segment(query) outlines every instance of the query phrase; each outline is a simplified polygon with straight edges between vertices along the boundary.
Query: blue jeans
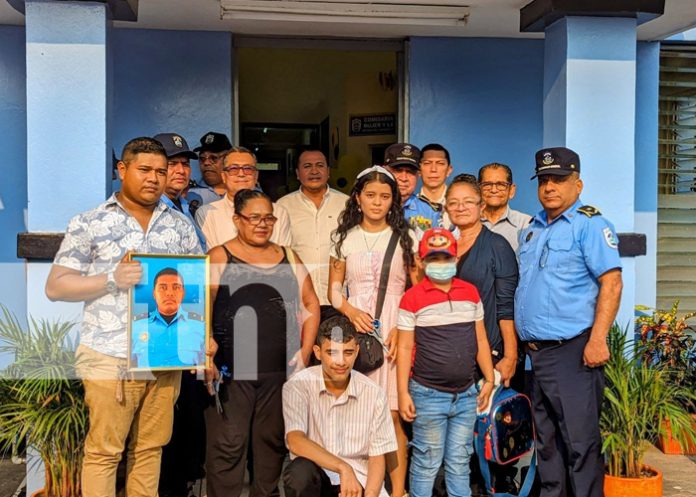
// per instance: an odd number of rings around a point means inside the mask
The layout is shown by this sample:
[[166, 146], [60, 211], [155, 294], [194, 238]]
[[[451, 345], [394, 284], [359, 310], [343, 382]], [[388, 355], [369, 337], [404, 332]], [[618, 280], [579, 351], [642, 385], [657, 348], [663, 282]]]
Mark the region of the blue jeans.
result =
[[444, 458], [446, 484], [449, 497], [471, 497], [469, 477], [469, 461], [473, 451], [473, 440], [476, 415], [476, 400], [478, 393], [474, 385], [464, 392], [456, 394], [443, 392], [424, 386], [410, 379], [409, 390], [415, 406], [416, 416], [413, 425], [412, 455], [410, 473], [410, 497], [431, 497], [435, 478]]

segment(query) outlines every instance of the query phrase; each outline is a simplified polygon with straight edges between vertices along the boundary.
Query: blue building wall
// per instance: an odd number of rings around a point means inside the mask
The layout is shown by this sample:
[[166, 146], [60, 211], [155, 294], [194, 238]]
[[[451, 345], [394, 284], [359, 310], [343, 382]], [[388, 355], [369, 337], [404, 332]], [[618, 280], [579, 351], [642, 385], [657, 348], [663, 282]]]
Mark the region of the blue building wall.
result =
[[542, 146], [543, 115], [544, 40], [458, 38], [412, 38], [410, 45], [409, 72], [409, 112], [410, 142], [419, 146], [438, 141], [450, 151], [455, 173], [467, 172], [475, 174], [483, 164], [495, 161], [508, 164], [512, 169], [518, 192], [513, 204], [516, 209], [532, 213], [539, 209], [536, 197], [536, 184], [528, 179], [533, 175], [535, 151]]
[[635, 230], [640, 233], [645, 233], [647, 238], [647, 255], [636, 259], [636, 287], [635, 300], [636, 304], [654, 306], [656, 302], [657, 230], [658, 135], [659, 89], [659, 42], [639, 42], [637, 48], [636, 71], [636, 116], [635, 139]]
[[[232, 127], [233, 79], [232, 34], [222, 32], [208, 32], [126, 29], [114, 29], [111, 34], [114, 75], [113, 86], [112, 145], [118, 158], [122, 148], [129, 139], [139, 136], [150, 136], [162, 132], [174, 132], [182, 134], [192, 148], [198, 144], [198, 139], [208, 131], [224, 132], [231, 138]], [[199, 177], [199, 172], [195, 162], [192, 171], [195, 177]]]
[[[26, 293], [23, 289], [24, 273], [24, 261], [16, 258], [16, 234], [25, 230], [25, 211], [27, 207], [27, 176], [26, 87], [25, 36], [24, 28], [13, 26], [0, 26], [0, 151], [0, 170], [2, 177], [0, 184], [0, 234], [0, 279], [3, 283], [0, 287], [0, 304], [6, 305], [19, 316], [24, 316], [26, 312]], [[46, 164], [47, 175], [51, 173], [52, 164]], [[4, 364], [0, 357], [0, 367]]]

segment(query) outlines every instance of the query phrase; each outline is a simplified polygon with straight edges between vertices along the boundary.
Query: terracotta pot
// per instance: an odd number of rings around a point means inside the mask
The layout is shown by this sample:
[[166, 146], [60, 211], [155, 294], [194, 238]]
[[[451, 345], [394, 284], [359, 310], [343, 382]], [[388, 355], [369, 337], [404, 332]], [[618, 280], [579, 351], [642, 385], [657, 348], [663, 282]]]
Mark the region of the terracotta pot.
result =
[[[680, 443], [672, 437], [671, 429], [669, 421], [665, 419], [664, 424], [667, 434], [667, 435], [659, 439], [658, 444], [659, 448], [666, 454], [674, 455], [677, 454], [696, 455], [696, 442], [692, 441], [685, 447], [682, 447]], [[692, 424], [696, 430], [696, 414], [692, 414]]]
[[652, 472], [655, 476], [643, 478], [629, 478], [606, 475], [604, 481], [604, 497], [662, 497], [663, 479], [662, 472], [655, 468], [645, 465], [644, 464], [643, 468]]

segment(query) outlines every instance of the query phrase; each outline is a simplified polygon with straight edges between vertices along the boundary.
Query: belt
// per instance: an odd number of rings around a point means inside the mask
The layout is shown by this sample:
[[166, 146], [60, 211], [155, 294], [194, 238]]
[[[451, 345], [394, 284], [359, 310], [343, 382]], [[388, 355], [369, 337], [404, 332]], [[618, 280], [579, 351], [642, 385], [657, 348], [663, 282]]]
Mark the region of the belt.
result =
[[579, 334], [574, 337], [568, 339], [552, 340], [545, 340], [529, 341], [525, 342], [526, 346], [533, 351], [537, 351], [556, 346], [562, 345], [566, 343], [576, 339], [588, 333], [591, 328], [587, 328]]

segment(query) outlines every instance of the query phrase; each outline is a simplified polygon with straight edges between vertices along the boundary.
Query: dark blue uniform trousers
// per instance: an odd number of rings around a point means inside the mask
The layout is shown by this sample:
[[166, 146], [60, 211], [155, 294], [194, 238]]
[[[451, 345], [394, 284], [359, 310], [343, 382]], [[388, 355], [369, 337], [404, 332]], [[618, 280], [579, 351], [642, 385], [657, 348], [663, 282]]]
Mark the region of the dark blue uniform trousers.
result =
[[583, 363], [583, 352], [589, 338], [589, 331], [558, 345], [541, 347], [537, 350], [528, 350], [533, 368], [532, 399], [538, 454], [538, 470], [542, 485], [541, 497], [603, 497], [604, 466], [601, 451], [601, 440], [599, 428], [599, 416], [603, 396], [604, 378], [603, 368], [588, 368]]

